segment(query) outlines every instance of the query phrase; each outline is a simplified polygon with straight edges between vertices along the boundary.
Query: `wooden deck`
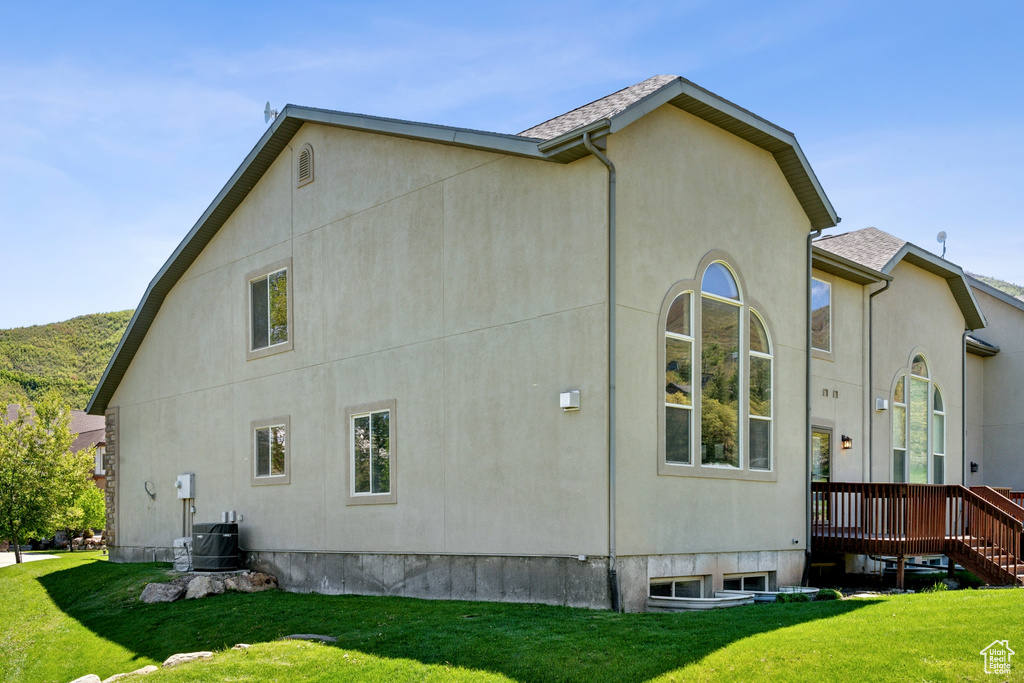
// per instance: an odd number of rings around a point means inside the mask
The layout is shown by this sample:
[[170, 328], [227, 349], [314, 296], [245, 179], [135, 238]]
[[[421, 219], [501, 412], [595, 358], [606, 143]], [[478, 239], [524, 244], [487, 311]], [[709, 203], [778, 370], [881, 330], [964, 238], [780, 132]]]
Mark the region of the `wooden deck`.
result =
[[[966, 488], [958, 485], [941, 485], [831, 482], [812, 484], [812, 546], [814, 550], [897, 557], [901, 570], [904, 557], [933, 554], [943, 554], [977, 574], [987, 582], [1000, 585], [1013, 584], [1024, 585], [1024, 560], [1021, 543], [1024, 518], [1024, 509], [1013, 500], [1024, 500], [1024, 492], [1016, 499], [989, 487]], [[902, 584], [902, 571], [897, 582]]]

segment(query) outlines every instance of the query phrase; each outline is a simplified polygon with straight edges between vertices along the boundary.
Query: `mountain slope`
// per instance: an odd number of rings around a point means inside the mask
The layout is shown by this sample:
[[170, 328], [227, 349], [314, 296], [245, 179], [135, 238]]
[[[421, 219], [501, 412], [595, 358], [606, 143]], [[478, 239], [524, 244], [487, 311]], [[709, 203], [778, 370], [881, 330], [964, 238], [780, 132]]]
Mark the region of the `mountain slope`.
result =
[[34, 400], [51, 388], [57, 389], [73, 409], [84, 409], [134, 311], [126, 311], [87, 315], [52, 324], [0, 330], [0, 406], [15, 402], [22, 398]]
[[1024, 287], [995, 278], [971, 273], [967, 273], [972, 277], [1015, 298], [1024, 299]]

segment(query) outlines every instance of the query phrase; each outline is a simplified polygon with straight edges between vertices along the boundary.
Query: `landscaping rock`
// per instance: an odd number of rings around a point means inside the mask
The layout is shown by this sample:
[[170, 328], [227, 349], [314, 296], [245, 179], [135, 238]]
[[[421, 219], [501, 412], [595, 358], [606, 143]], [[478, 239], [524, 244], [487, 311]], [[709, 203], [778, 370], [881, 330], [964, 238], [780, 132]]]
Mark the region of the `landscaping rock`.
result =
[[225, 589], [251, 593], [274, 589], [278, 588], [278, 582], [275, 576], [257, 572], [251, 572], [229, 577], [225, 580]]
[[202, 659], [212, 659], [213, 653], [209, 651], [200, 651], [189, 653], [181, 653], [173, 655], [163, 662], [162, 666], [166, 668], [176, 666], [185, 663]]
[[281, 640], [294, 640], [317, 641], [325, 643], [336, 643], [338, 639], [330, 636], [315, 634], [293, 634], [282, 638]]
[[101, 679], [97, 675], [93, 674], [88, 674], [72, 681], [69, 683], [102, 683]]
[[145, 675], [157, 671], [159, 667], [154, 665], [150, 665], [131, 672], [116, 674], [102, 681], [102, 683], [111, 683], [134, 676]]
[[947, 578], [942, 580], [942, 583], [946, 586], [947, 590], [958, 590], [960, 587], [960, 582], [954, 579]]
[[146, 585], [139, 599], [144, 603], [156, 603], [173, 602], [181, 598], [184, 591], [182, 587], [173, 584], [161, 583], [151, 583]]
[[234, 645], [232, 649], [235, 650], [243, 650], [247, 649], [251, 647], [249, 644], [241, 643]]
[[197, 576], [189, 582], [187, 590], [185, 594], [185, 599], [194, 599], [207, 597], [211, 595], [218, 595], [224, 593], [225, 589], [224, 582], [218, 579], [207, 576]]

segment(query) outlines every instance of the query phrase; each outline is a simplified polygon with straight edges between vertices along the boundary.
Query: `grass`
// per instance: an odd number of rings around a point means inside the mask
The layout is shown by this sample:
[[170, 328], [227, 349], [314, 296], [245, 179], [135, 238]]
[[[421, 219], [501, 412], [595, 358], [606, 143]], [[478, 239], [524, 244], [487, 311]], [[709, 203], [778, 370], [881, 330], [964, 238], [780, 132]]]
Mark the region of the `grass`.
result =
[[[1024, 590], [962, 591], [816, 603], [760, 605], [706, 613], [672, 614], [622, 614], [545, 606], [286, 593], [232, 594], [170, 604], [144, 605], [136, 600], [145, 582], [166, 579], [167, 564], [120, 565], [103, 562], [97, 553], [78, 553], [0, 570], [0, 681], [68, 681], [89, 672], [105, 677], [162, 661], [172, 653], [214, 649], [216, 658], [154, 673], [145, 681], [299, 681], [370, 680], [520, 681], [845, 680], [986, 680], [979, 651], [995, 639], [1009, 639], [1011, 648], [1024, 652]], [[318, 633], [338, 637], [337, 646], [276, 640], [290, 633]], [[253, 645], [248, 650], [229, 650], [239, 642]]]

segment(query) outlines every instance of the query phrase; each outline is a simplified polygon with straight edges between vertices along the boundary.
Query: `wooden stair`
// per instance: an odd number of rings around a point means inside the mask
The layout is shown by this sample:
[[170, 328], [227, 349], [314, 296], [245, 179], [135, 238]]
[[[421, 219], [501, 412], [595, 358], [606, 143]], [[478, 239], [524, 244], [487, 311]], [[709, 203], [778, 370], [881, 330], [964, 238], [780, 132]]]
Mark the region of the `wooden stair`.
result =
[[830, 482], [812, 484], [812, 547], [816, 550], [902, 557], [941, 553], [990, 584], [1024, 586], [1024, 508], [1015, 501], [1024, 502], [1024, 498], [1016, 493], [984, 487], [967, 488], [957, 485], [940, 485]]

